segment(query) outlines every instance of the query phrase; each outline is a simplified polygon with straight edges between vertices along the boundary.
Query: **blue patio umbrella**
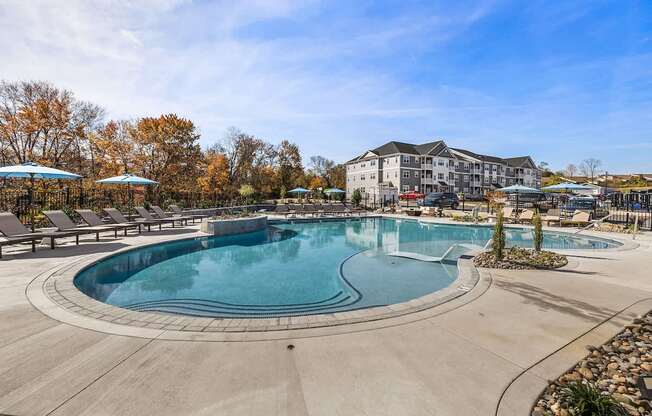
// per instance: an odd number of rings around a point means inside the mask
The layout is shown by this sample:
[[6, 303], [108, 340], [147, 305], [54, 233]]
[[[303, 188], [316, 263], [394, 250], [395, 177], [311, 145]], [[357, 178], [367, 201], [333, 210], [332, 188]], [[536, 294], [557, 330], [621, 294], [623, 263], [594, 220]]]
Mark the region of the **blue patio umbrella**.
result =
[[311, 192], [307, 189], [300, 187], [298, 187], [293, 189], [287, 192], [290, 193], [292, 193], [303, 194]]
[[107, 184], [115, 184], [122, 185], [126, 184], [128, 189], [129, 204], [129, 208], [128, 219], [131, 220], [131, 214], [133, 206], [133, 196], [131, 192], [131, 185], [145, 185], [153, 185], [158, 184], [158, 182], [145, 178], [134, 175], [127, 173], [113, 177], [97, 180], [96, 183]]
[[563, 182], [565, 183], [561, 183], [541, 188], [546, 191], [559, 192], [564, 192], [582, 190], [588, 190], [593, 188], [589, 186], [573, 183], [567, 182]]
[[329, 194], [338, 194], [345, 193], [345, 191], [338, 188], [329, 188], [324, 191], [324, 193]]
[[524, 193], [529, 193], [527, 194], [536, 193], [541, 193], [541, 191], [537, 189], [529, 187], [524, 186], [519, 184], [515, 184], [498, 190], [499, 192], [516, 194], [516, 209], [518, 212], [519, 206], [519, 194]]
[[499, 192], [510, 193], [541, 193], [541, 191], [537, 189], [517, 184], [516, 185], [512, 185], [498, 190]]
[[[79, 179], [82, 177], [76, 174], [53, 168], [43, 166], [33, 162], [25, 162], [24, 164], [0, 167], [0, 177], [7, 178], [30, 178], [29, 202], [31, 206], [32, 203], [32, 198], [35, 179]], [[33, 210], [30, 209], [31, 230], [34, 231], [34, 225]]]
[[33, 162], [27, 162], [19, 165], [0, 167], [0, 177], [15, 178], [46, 179], [78, 179], [82, 177], [76, 174], [53, 168], [43, 166]]
[[342, 190], [338, 188], [329, 188], [324, 191], [325, 194], [329, 196], [330, 199], [331, 195], [335, 194], [340, 195], [338, 194], [343, 194], [347, 191]]

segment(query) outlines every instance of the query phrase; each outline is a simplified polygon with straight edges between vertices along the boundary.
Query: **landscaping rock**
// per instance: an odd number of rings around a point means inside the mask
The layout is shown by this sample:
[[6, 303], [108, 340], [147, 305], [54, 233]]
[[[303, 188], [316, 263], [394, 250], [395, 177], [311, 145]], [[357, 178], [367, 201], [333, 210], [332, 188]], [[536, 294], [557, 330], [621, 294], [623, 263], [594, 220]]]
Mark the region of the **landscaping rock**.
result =
[[587, 345], [588, 355], [575, 366], [550, 384], [537, 401], [532, 411], [532, 416], [571, 414], [569, 403], [563, 403], [560, 397], [560, 392], [571, 383], [590, 383], [607, 395], [611, 395], [613, 399], [620, 403], [628, 414], [634, 416], [651, 415], [652, 405], [649, 401], [643, 398], [638, 387], [638, 379], [640, 375], [652, 373], [652, 312], [645, 316], [635, 319], [633, 324], [627, 326], [618, 334], [601, 346]]
[[565, 266], [568, 262], [565, 256], [555, 253], [547, 251], [536, 252], [535, 250], [513, 247], [504, 250], [503, 260], [497, 260], [492, 252], [485, 252], [475, 256], [474, 261], [475, 266], [480, 267], [506, 269], [524, 270], [529, 269], [552, 269]]

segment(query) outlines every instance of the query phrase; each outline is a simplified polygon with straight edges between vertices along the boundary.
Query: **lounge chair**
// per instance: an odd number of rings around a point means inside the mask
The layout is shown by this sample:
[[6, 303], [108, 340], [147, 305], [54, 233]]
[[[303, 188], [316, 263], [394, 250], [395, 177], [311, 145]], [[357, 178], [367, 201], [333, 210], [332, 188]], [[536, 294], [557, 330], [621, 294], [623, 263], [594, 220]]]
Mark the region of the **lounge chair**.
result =
[[2, 256], [2, 246], [11, 245], [27, 242], [31, 242], [32, 252], [36, 252], [36, 241], [48, 238], [50, 239], [50, 245], [51, 249], [55, 249], [55, 239], [72, 236], [76, 236], [76, 244], [79, 244], [79, 232], [44, 232], [38, 231], [32, 232], [22, 224], [16, 216], [9, 212], [0, 212], [0, 232], [7, 238], [0, 241], [0, 259]]
[[288, 208], [289, 208], [289, 212], [288, 212], [287, 216], [296, 216], [301, 214], [302, 212], [302, 206], [298, 204], [290, 204]]
[[551, 222], [552, 223], [561, 223], [561, 211], [558, 209], [550, 209], [542, 219], [542, 221], [547, 225], [549, 226]]
[[184, 212], [178, 205], [170, 205], [170, 209], [174, 212], [173, 213], [179, 216], [185, 216], [183, 215], [191, 216], [193, 219], [193, 224], [195, 219], [197, 219], [202, 220], [202, 219], [210, 217], [209, 215], [205, 214], [198, 214], [192, 213], [188, 211]]
[[337, 203], [333, 205], [334, 209], [333, 207], [334, 212], [347, 216], [351, 216], [353, 212], [350, 208], [345, 205], [341, 203]]
[[519, 223], [531, 223], [534, 217], [535, 212], [531, 210], [527, 209], [526, 209], [518, 216], [517, 221]]
[[325, 206], [327, 205], [321, 204], [315, 204], [314, 207], [315, 211], [313, 215], [323, 216], [325, 213]]
[[314, 218], [316, 215], [316, 213], [317, 211], [314, 205], [312, 204], [304, 204], [301, 213], [306, 216], [311, 214]]
[[[514, 211], [514, 207], [503, 207], [502, 210], [504, 222], [514, 222], [517, 220], [516, 219], [513, 215]], [[497, 219], [497, 215], [496, 214], [492, 214], [487, 218], [493, 219]]]
[[187, 216], [179, 215], [181, 216], [173, 215], [166, 214], [159, 206], [153, 205], [151, 207], [157, 217], [161, 219], [167, 219], [179, 221], [181, 225], [187, 225], [189, 220], [192, 220], [194, 224], [193, 216]]
[[118, 223], [108, 224], [104, 223], [98, 215], [93, 211], [89, 209], [77, 209], [76, 211], [89, 226], [94, 227], [105, 226], [114, 228], [116, 239], [118, 230], [123, 230], [126, 237], [129, 229], [137, 229], [139, 234], [141, 231], [141, 224], [135, 223]]
[[115, 223], [121, 224], [125, 224], [129, 223], [147, 226], [149, 232], [151, 229], [151, 225], [159, 225], [159, 229], [161, 229], [160, 223], [156, 221], [150, 221], [142, 219], [137, 219], [132, 221], [128, 221], [124, 216], [118, 209], [114, 208], [105, 208], [104, 210]]
[[102, 231], [115, 231], [115, 238], [117, 238], [117, 231], [114, 227], [102, 225], [100, 226], [79, 226], [72, 221], [62, 210], [49, 210], [47, 211], [42, 211], [43, 213], [55, 227], [57, 227], [58, 231], [71, 232], [77, 232], [81, 234], [96, 234], [96, 241], [99, 241], [99, 236]]
[[170, 223], [173, 229], [175, 226], [175, 222], [178, 220], [173, 219], [169, 219], [155, 218], [150, 214], [148, 210], [143, 207], [135, 207], [135, 209], [142, 219], [147, 221], [154, 222], [159, 225], [159, 230], [163, 229], [161, 224]]
[[569, 225], [572, 226], [585, 226], [591, 224], [590, 217], [590, 213], [585, 211], [579, 211], [579, 210], [575, 212], [570, 220], [561, 220], [561, 226]]
[[285, 217], [289, 214], [289, 210], [288, 205], [284, 204], [280, 204], [275, 207], [274, 213], [278, 215], [282, 215]]

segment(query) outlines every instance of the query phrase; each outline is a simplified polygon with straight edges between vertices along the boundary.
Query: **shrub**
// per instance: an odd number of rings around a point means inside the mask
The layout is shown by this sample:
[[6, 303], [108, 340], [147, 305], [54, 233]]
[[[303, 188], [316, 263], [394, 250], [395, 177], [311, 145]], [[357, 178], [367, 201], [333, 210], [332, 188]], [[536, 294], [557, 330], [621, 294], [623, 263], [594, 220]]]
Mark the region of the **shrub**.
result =
[[534, 231], [534, 248], [536, 252], [540, 252], [543, 240], [542, 223], [540, 215], [538, 211], [537, 211], [533, 219]]
[[255, 191], [254, 187], [248, 184], [245, 184], [241, 186], [239, 190], [239, 194], [244, 198], [246, 204], [249, 204], [256, 191]]
[[591, 384], [573, 383], [560, 391], [560, 397], [569, 407], [572, 415], [579, 416], [624, 416], [628, 415], [627, 411], [616, 401], [610, 396], [602, 394], [601, 391]]
[[355, 189], [353, 192], [351, 199], [354, 205], [358, 206], [360, 203], [362, 199], [362, 195], [359, 189]]
[[492, 251], [494, 256], [496, 260], [502, 260], [503, 258], [506, 236], [505, 238], [504, 223], [504, 215], [502, 209], [499, 209], [497, 215], [496, 222], [492, 239]]

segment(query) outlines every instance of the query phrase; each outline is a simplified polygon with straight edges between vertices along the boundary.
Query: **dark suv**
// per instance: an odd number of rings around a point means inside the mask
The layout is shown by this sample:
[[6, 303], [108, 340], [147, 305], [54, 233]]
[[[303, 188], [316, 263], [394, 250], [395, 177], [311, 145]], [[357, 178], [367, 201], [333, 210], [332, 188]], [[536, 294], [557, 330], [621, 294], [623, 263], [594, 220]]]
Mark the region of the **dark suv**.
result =
[[456, 193], [442, 192], [434, 192], [429, 194], [425, 197], [423, 202], [423, 206], [428, 207], [445, 208], [449, 207], [453, 209], [457, 209], [459, 205], [459, 199]]

